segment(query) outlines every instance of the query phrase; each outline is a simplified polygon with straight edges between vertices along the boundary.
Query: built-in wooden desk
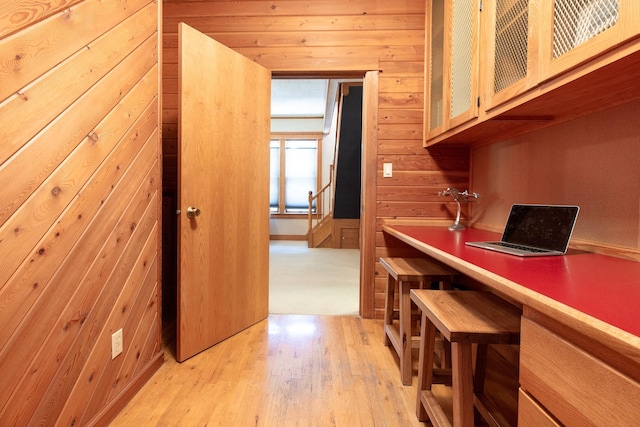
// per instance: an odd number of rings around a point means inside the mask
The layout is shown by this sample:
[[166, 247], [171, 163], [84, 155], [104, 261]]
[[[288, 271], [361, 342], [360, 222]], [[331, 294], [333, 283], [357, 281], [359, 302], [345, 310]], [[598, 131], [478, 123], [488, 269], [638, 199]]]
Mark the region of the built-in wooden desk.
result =
[[413, 226], [384, 226], [383, 231], [481, 283], [499, 295], [523, 306], [524, 315], [520, 359], [520, 380], [519, 425], [540, 425], [541, 419], [549, 421], [551, 426], [557, 420], [566, 425], [599, 425], [598, 420], [604, 425], [640, 425], [640, 263], [598, 254], [570, 250], [565, 256], [523, 258], [466, 246], [465, 241], [499, 240], [500, 234], [472, 228], [460, 231], [450, 231], [445, 227]]

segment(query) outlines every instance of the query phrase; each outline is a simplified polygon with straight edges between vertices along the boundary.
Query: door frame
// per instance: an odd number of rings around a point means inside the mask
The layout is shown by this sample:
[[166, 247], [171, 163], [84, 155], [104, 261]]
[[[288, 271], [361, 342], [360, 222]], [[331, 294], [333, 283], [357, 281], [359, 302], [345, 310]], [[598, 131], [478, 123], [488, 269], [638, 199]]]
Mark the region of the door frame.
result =
[[362, 79], [363, 87], [362, 132], [361, 179], [360, 241], [359, 306], [360, 317], [371, 319], [375, 318], [375, 275], [376, 253], [376, 221], [377, 217], [376, 200], [377, 176], [378, 110], [379, 70], [363, 70], [359, 71], [349, 70], [342, 72], [338, 70], [331, 72], [328, 76], [326, 73], [316, 76], [313, 71], [298, 73], [294, 71], [272, 71], [272, 78], [306, 77], [311, 78], [355, 78]]
[[368, 319], [375, 318], [375, 275], [376, 253], [376, 228], [377, 212], [376, 205], [377, 183], [378, 111], [379, 71], [367, 71], [363, 79], [362, 143], [361, 173], [362, 177], [360, 231], [360, 316]]

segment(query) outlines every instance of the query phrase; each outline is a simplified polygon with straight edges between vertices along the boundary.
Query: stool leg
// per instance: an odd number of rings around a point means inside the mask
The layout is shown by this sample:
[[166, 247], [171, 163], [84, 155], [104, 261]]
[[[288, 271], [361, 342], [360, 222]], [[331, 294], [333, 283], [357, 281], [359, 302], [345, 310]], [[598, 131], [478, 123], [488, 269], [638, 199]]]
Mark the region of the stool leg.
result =
[[426, 421], [428, 417], [425, 409], [422, 403], [422, 391], [431, 391], [433, 380], [434, 348], [435, 344], [436, 328], [423, 312], [421, 320], [420, 348], [419, 353], [417, 399], [416, 406], [416, 414], [419, 421]]
[[405, 281], [399, 281], [399, 333], [402, 347], [401, 354], [399, 354], [401, 375], [403, 385], [412, 385], [412, 336], [411, 313], [411, 303], [410, 294], [411, 282]]
[[450, 369], [452, 368], [451, 363], [451, 343], [445, 339], [444, 340], [443, 344], [444, 350], [444, 363], [442, 367], [442, 368], [446, 369]]
[[[445, 369], [451, 369], [451, 344], [447, 340], [443, 338], [443, 351], [442, 351], [440, 368]], [[454, 276], [441, 276], [439, 284], [439, 290], [451, 290]]]
[[[396, 281], [391, 274], [387, 275], [387, 280], [385, 301], [384, 324], [387, 325], [391, 325], [393, 321], [394, 299]], [[386, 332], [384, 335], [384, 343], [386, 346], [390, 346], [391, 342]]]
[[468, 343], [452, 342], [452, 380], [453, 402], [453, 427], [474, 427], [474, 407], [473, 384], [473, 373], [472, 344]]
[[474, 378], [474, 393], [480, 394], [484, 392], [484, 385], [486, 373], [486, 364], [487, 360], [488, 344], [478, 344], [476, 352], [476, 358]]

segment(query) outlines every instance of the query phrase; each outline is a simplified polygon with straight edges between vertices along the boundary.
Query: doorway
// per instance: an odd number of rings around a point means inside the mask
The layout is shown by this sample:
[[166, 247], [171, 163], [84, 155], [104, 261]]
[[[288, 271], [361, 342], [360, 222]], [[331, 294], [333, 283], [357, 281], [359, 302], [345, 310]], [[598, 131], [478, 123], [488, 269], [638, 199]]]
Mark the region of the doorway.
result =
[[[312, 160], [305, 173], [317, 173], [317, 181], [313, 187], [308, 183], [301, 188], [297, 188], [302, 204], [286, 212], [283, 206], [272, 207], [270, 234], [270, 313], [303, 314], [359, 315], [359, 277], [360, 273], [359, 234], [358, 226], [361, 206], [362, 98], [362, 78], [276, 78], [272, 78], [272, 143], [285, 141], [292, 135], [318, 135], [317, 160]], [[330, 222], [329, 228], [334, 230], [326, 234], [320, 229], [321, 241], [307, 239], [309, 206], [307, 201], [309, 189], [319, 196], [313, 202], [314, 220]], [[272, 193], [277, 193], [279, 181], [281, 192], [285, 192], [283, 183], [290, 182], [283, 169], [288, 166], [289, 157], [277, 156], [277, 148], [272, 155], [272, 172], [279, 173], [279, 177], [272, 177]], [[295, 150], [293, 146], [287, 152], [293, 160]], [[278, 197], [272, 194], [272, 204], [278, 203]], [[300, 173], [293, 170], [293, 175], [296, 179]]]

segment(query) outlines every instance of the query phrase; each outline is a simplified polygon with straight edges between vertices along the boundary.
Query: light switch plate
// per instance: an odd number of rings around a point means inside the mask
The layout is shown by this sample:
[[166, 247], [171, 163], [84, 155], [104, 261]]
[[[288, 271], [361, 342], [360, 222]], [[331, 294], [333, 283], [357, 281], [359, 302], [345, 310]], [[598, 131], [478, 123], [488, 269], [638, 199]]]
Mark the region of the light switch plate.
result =
[[384, 163], [383, 166], [383, 177], [392, 177], [392, 163]]

